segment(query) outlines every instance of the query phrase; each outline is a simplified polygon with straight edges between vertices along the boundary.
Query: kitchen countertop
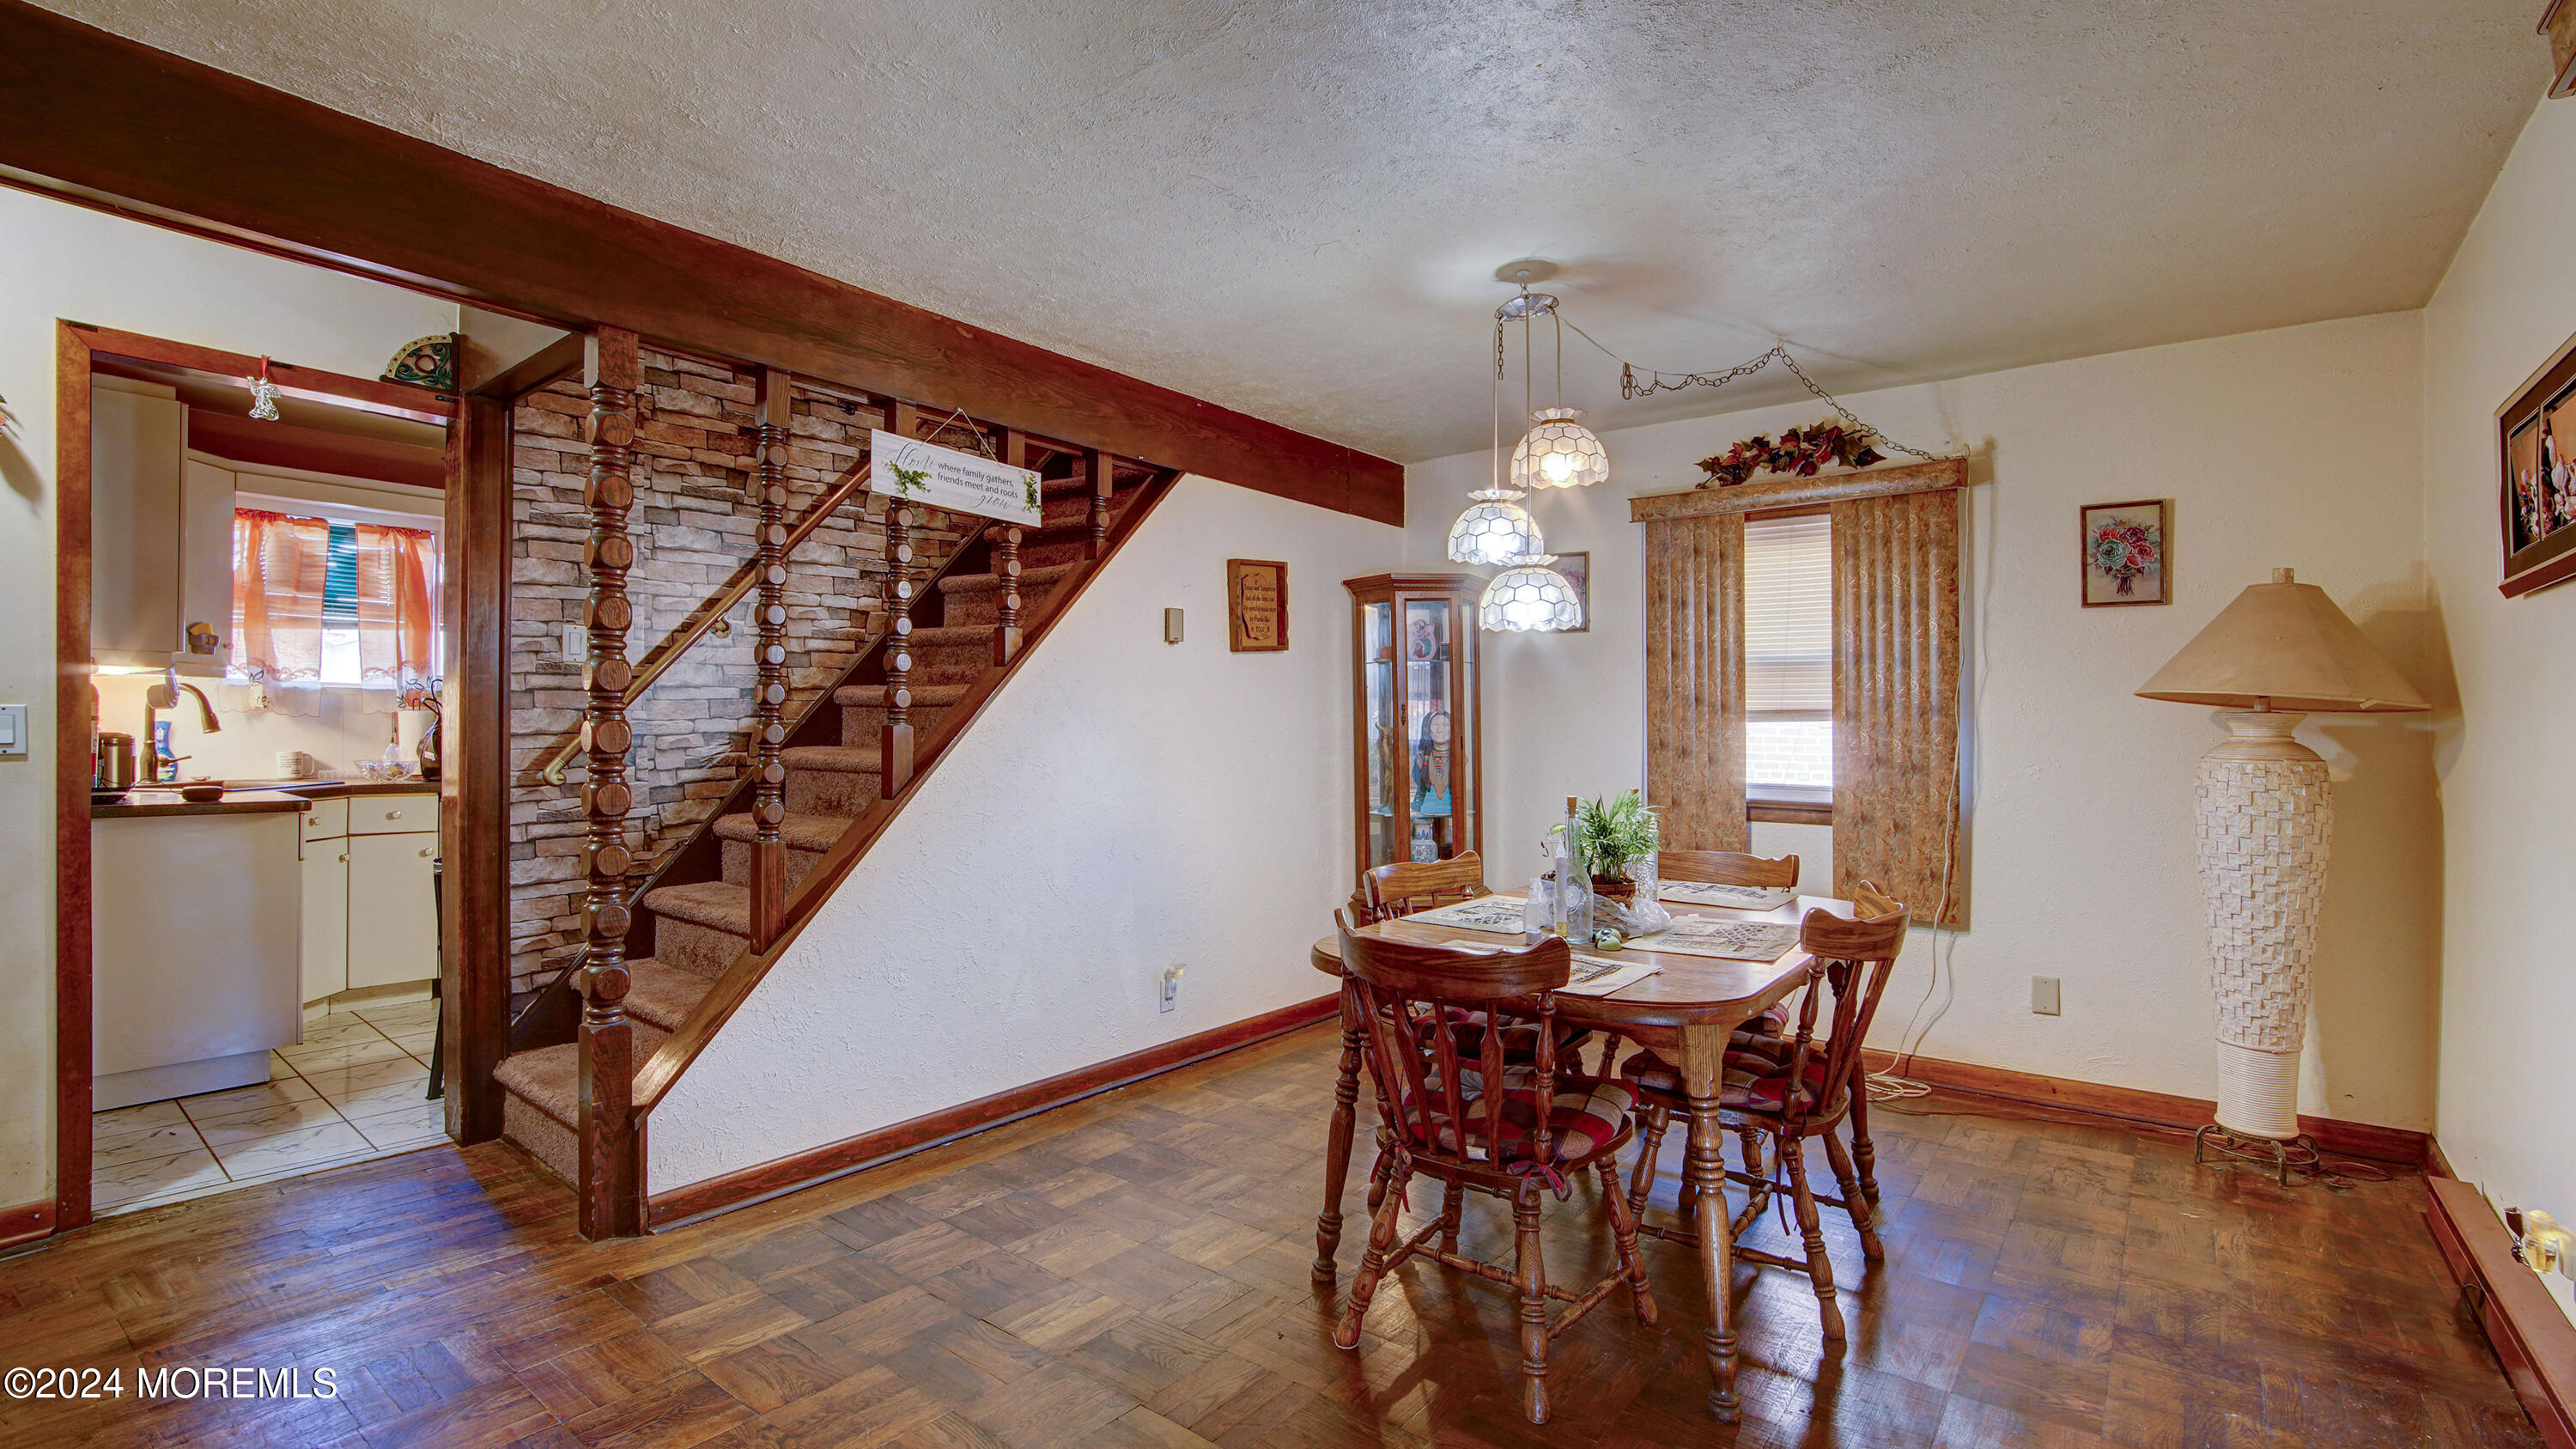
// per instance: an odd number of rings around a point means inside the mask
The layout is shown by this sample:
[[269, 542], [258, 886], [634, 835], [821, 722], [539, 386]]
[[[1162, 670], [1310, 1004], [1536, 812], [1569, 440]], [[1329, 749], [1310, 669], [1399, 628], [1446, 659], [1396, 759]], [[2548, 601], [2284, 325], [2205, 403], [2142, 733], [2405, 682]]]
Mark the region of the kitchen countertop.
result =
[[311, 809], [311, 802], [302, 796], [276, 791], [233, 791], [216, 801], [197, 803], [182, 800], [175, 789], [136, 789], [129, 793], [124, 804], [91, 806], [92, 820], [285, 812], [299, 812]]
[[406, 794], [437, 794], [439, 787], [437, 782], [420, 780], [376, 781], [349, 779], [283, 779], [227, 781], [228, 790], [289, 793], [308, 798]]

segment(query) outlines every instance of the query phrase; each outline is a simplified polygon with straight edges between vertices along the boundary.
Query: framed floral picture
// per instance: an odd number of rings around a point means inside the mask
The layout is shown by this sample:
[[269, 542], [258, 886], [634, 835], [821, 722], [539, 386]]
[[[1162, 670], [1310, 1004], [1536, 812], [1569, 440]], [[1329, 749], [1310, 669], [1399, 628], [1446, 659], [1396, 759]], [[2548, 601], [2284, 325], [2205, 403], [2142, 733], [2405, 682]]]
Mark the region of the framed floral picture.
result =
[[1559, 554], [1552, 565], [1572, 586], [1574, 594], [1582, 609], [1582, 623], [1562, 632], [1588, 632], [1591, 624], [1591, 608], [1588, 595], [1589, 575], [1589, 551]]
[[2080, 509], [2081, 603], [2086, 607], [2170, 603], [2169, 574], [2169, 499], [2084, 506]]

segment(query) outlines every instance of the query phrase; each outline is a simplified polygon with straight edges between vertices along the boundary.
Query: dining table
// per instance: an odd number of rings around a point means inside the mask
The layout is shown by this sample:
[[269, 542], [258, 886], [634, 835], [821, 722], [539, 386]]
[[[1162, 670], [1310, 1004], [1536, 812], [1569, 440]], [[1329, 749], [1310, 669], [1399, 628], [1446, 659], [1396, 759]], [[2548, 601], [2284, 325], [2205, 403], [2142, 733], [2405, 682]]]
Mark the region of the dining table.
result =
[[[1652, 965], [1653, 972], [1606, 995], [1554, 994], [1554, 1013], [1559, 1022], [1606, 1030], [1654, 1050], [1676, 1066], [1689, 1101], [1684, 1179], [1696, 1189], [1695, 1233], [1709, 1309], [1705, 1346], [1711, 1379], [1710, 1408], [1716, 1419], [1733, 1424], [1741, 1415], [1735, 1387], [1737, 1348], [1730, 1293], [1734, 1249], [1729, 1211], [1725, 1209], [1721, 1106], [1724, 1054], [1735, 1029], [1790, 996], [1811, 978], [1808, 953], [1794, 941], [1774, 960], [1744, 961], [1666, 952], [1632, 944], [1608, 955], [1624, 964]], [[1315, 942], [1310, 964], [1340, 981], [1342, 1048], [1333, 1112], [1328, 1130], [1323, 1209], [1318, 1218], [1315, 1281], [1331, 1283], [1342, 1222], [1341, 1208], [1355, 1128], [1365, 1026], [1334, 935]], [[1398, 917], [1354, 930], [1355, 935], [1438, 945], [1517, 947], [1529, 938]], [[1797, 924], [1813, 908], [1849, 917], [1851, 903], [1827, 897], [1799, 896], [1765, 910], [1664, 902], [1672, 914]]]

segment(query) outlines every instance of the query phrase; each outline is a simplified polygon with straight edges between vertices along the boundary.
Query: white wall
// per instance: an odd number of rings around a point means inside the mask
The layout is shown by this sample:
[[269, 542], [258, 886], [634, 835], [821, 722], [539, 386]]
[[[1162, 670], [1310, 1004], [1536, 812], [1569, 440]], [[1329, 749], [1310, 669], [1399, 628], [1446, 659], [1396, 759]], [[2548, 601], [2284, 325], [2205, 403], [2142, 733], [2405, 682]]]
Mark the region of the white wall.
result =
[[[2243, 587], [2285, 564], [2324, 588], [2419, 681], [2425, 620], [2419, 544], [2419, 318], [2410, 312], [2081, 359], [1850, 399], [1863, 417], [1920, 448], [1963, 442], [1975, 453], [1968, 587], [1971, 921], [1932, 1000], [1949, 1006], [1920, 1046], [1925, 1056], [2199, 1097], [2215, 1096], [2206, 956], [2190, 826], [2194, 760], [2220, 737], [2208, 711], [2135, 699], [2132, 692]], [[1552, 549], [1591, 551], [1593, 626], [1587, 635], [1487, 636], [1488, 843], [1497, 881], [1528, 873], [1560, 801], [1639, 785], [1643, 758], [1640, 528], [1628, 522], [1628, 496], [1689, 488], [1700, 459], [1747, 435], [1813, 421], [1823, 410], [1812, 403], [1606, 433], [1614, 479], [1607, 487], [1529, 499]], [[2303, 1111], [2412, 1129], [2431, 1126], [2439, 852], [2430, 731], [2420, 723], [2333, 720], [2301, 731], [2331, 762], [2339, 809]], [[2078, 607], [2077, 507], [2152, 497], [2173, 498], [2176, 603], [2168, 608]], [[1409, 475], [1409, 565], [1441, 569], [1446, 527], [1490, 468], [1483, 452], [1416, 465]], [[1935, 978], [1933, 941], [1919, 931], [1880, 1017], [1879, 1041], [1893, 1045]], [[1760, 827], [1757, 847], [1801, 850], [1809, 883], [1831, 883], [1811, 828]], [[2028, 1011], [2032, 975], [2062, 978], [2063, 1016]]]
[[[649, 1182], [660, 1193], [1329, 993], [1307, 953], [1352, 890], [1350, 605], [1340, 580], [1396, 567], [1404, 540], [1398, 530], [1192, 476], [1179, 484], [1054, 630], [651, 1118]], [[1224, 560], [1235, 556], [1288, 562], [1292, 647], [1283, 654], [1227, 651]], [[1187, 966], [1177, 1011], [1157, 1013], [1157, 976], [1174, 962]], [[1185, 643], [1162, 643], [1162, 609], [1186, 608]]]
[[0, 437], [0, 619], [0, 702], [28, 704], [35, 749], [0, 766], [0, 979], [0, 1208], [50, 1200], [54, 1191], [53, 831], [55, 440], [55, 321], [65, 318], [373, 378], [401, 343], [457, 325], [453, 304], [129, 222], [13, 191], [0, 190], [0, 393], [20, 424], [14, 436]]
[[[2570, 772], [2569, 730], [2576, 717], [2576, 585], [2509, 600], [2500, 596], [2495, 413], [2576, 329], [2576, 278], [2566, 263], [2576, 228], [2576, 103], [2543, 102], [2527, 125], [2426, 313], [2425, 528], [2440, 621], [2448, 638], [2458, 706], [2443, 719], [2438, 746], [2445, 860], [2439, 1140], [2454, 1167], [2499, 1203], [2536, 1206], [2576, 1219], [2576, 1164], [2565, 1123], [2551, 1114], [2576, 1091], [2576, 1057], [2567, 1047], [2569, 942], [2562, 914], [2571, 897], [2571, 844], [2576, 834], [2576, 775]], [[2576, 1303], [2566, 1278], [2544, 1279], [2564, 1304]]]

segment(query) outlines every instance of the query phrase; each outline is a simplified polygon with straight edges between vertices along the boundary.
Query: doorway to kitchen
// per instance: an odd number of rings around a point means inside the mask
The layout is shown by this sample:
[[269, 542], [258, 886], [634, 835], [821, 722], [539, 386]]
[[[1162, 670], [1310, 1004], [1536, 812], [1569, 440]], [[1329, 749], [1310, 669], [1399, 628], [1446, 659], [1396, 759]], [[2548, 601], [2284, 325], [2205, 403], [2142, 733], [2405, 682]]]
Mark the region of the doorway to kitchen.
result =
[[469, 721], [441, 722], [451, 678], [498, 662], [497, 619], [461, 620], [460, 578], [491, 578], [505, 564], [448, 555], [452, 524], [467, 522], [484, 550], [506, 547], [506, 530], [453, 513], [460, 438], [452, 333], [409, 343], [373, 381], [70, 321], [58, 325], [57, 1061], [57, 1233], [89, 1219], [447, 1142], [454, 1000], [476, 973], [441, 952], [438, 865], [462, 845], [440, 795], [458, 787], [442, 758], [480, 744]]

